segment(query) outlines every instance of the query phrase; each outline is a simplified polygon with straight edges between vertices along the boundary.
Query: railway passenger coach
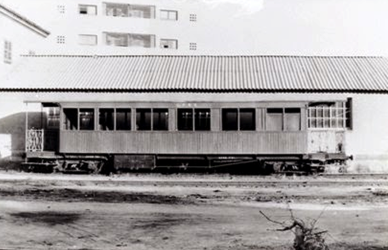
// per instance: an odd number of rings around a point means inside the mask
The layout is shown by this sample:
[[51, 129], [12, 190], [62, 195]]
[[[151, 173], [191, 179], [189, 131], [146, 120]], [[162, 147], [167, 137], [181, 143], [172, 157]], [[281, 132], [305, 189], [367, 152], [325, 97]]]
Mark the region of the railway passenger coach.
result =
[[[36, 152], [51, 148], [56, 154], [54, 160], [60, 160], [60, 167], [86, 167], [91, 164], [93, 168], [112, 159], [115, 169], [151, 169], [156, 167], [203, 168], [211, 168], [252, 163], [271, 165], [258, 167], [290, 169], [297, 169], [307, 167], [311, 170], [322, 169], [325, 163], [341, 163], [347, 159], [344, 146], [344, 132], [349, 120], [347, 116], [350, 100], [332, 100], [316, 102], [297, 101], [247, 102], [184, 102], [180, 103], [162, 102], [79, 102], [43, 103], [48, 126], [45, 130], [37, 129], [29, 129], [27, 135], [27, 158], [37, 158]], [[31, 167], [35, 163], [28, 163]], [[43, 163], [53, 162], [48, 160]]]
[[[134, 170], [170, 169], [219, 171], [278, 172], [322, 172], [327, 165], [345, 165], [348, 159], [380, 159], [383, 163], [388, 149], [384, 142], [387, 133], [379, 134], [375, 131], [387, 132], [384, 124], [388, 119], [386, 115], [375, 111], [374, 106], [387, 104], [388, 64], [386, 58], [358, 57], [280, 57], [258, 56], [28, 56], [18, 69], [25, 69], [24, 73], [8, 78], [7, 95], [21, 95], [29, 110], [26, 114], [25, 125], [25, 167], [41, 171], [74, 171], [99, 172], [108, 168], [115, 171]], [[378, 119], [371, 129], [367, 123], [373, 119]]]

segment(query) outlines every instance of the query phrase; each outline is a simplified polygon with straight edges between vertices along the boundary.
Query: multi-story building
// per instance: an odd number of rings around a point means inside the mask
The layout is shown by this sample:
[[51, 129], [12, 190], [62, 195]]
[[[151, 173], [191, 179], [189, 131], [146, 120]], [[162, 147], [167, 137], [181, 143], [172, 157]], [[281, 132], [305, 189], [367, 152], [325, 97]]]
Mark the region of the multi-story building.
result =
[[350, 5], [348, 1], [260, 0], [86, 0], [0, 0], [13, 9], [39, 23], [52, 32], [42, 53], [47, 54], [130, 54], [155, 55], [159, 54], [236, 55], [351, 55], [388, 55], [386, 48], [388, 37], [379, 25], [387, 22], [388, 1], [378, 1], [354, 0]]
[[21, 54], [34, 54], [39, 47], [39, 44], [49, 35], [48, 31], [42, 28], [35, 23], [0, 3], [0, 44], [1, 48], [0, 59], [0, 76], [4, 75], [10, 70]]
[[45, 1], [46, 7], [37, 5], [31, 11], [36, 13], [45, 10], [45, 20], [53, 34], [47, 39], [47, 43], [42, 53], [79, 54], [167, 54], [179, 54], [197, 50], [197, 44], [196, 33], [198, 4], [180, 4], [175, 1], [164, 0], [160, 1], [148, 0], [141, 1], [129, 0], [96, 1], [84, 0], [76, 0], [60, 1], [54, 0], [49, 2]]

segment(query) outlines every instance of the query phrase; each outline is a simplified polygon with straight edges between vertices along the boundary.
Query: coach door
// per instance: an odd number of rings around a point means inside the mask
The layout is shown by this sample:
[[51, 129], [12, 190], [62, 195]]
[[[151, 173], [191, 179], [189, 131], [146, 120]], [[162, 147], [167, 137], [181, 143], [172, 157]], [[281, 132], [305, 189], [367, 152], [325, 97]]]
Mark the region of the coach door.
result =
[[339, 101], [337, 102], [330, 102], [310, 103], [308, 109], [308, 149], [309, 153], [316, 153], [320, 152], [331, 153], [344, 153], [346, 120], [346, 109], [345, 102]]

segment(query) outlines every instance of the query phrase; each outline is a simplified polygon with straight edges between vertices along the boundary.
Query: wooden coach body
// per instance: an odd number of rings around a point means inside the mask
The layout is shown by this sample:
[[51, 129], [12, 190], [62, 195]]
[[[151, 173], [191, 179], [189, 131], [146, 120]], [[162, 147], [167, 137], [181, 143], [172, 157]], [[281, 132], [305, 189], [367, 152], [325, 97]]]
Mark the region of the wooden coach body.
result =
[[[313, 130], [308, 128], [308, 110], [309, 102], [305, 101], [239, 102], [122, 102], [118, 103], [100, 102], [96, 103], [78, 102], [60, 103], [60, 120], [59, 145], [58, 152], [66, 154], [134, 154], [177, 155], [299, 155], [323, 151], [327, 153], [338, 153], [343, 151], [337, 144], [335, 134], [344, 134], [342, 129], [329, 129]], [[168, 114], [166, 118], [166, 127], [160, 131], [151, 127], [145, 130], [138, 129], [139, 119], [137, 111], [144, 110], [165, 110]], [[242, 129], [242, 121], [238, 111], [236, 117], [237, 127], [232, 129], [224, 128], [223, 114], [224, 110], [247, 110], [251, 112], [250, 128]], [[179, 129], [178, 114], [181, 110], [193, 110], [192, 129]], [[205, 129], [197, 130], [195, 126], [195, 110], [208, 111], [210, 117], [207, 121], [210, 125]], [[130, 110], [130, 127], [125, 130], [119, 130], [117, 124], [117, 110]], [[110, 129], [101, 127], [101, 110], [112, 110], [112, 124]], [[80, 127], [80, 114], [85, 110], [89, 111], [92, 126], [82, 129]], [[77, 125], [71, 129], [67, 128], [68, 119], [66, 115], [66, 110], [74, 110], [77, 114]], [[326, 137], [320, 141], [310, 139], [316, 134]], [[269, 117], [268, 110], [274, 110], [276, 118]], [[318, 143], [323, 143], [326, 145], [313, 146]], [[151, 116], [148, 123], [153, 123]]]

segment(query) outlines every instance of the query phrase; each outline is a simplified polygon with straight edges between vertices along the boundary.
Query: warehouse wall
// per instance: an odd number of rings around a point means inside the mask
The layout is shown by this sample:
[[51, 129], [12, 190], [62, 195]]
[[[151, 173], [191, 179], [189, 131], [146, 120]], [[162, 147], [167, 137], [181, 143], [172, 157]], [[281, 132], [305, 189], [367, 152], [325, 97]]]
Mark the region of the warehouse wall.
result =
[[[26, 107], [22, 100], [36, 101], [59, 102], [91, 102], [95, 101], [102, 102], [135, 102], [139, 101], [158, 102], [165, 102], [163, 101], [189, 103], [212, 101], [223, 102], [229, 102], [233, 100], [237, 102], [262, 101], [298, 101], [305, 100], [309, 101], [328, 100], [345, 100], [349, 97], [353, 98], [352, 116], [353, 122], [353, 126], [352, 130], [346, 130], [346, 139], [345, 150], [348, 155], [353, 155], [354, 160], [349, 162], [349, 171], [354, 172], [388, 172], [388, 112], [384, 110], [388, 105], [388, 95], [380, 94], [298, 94], [294, 93], [286, 94], [257, 94], [253, 93], [247, 94], [242, 93], [220, 94], [203, 94], [199, 93], [195, 94], [175, 93], [133, 94], [115, 93], [117, 94], [101, 93], [97, 94], [89, 93], [78, 94], [72, 93], [36, 93], [22, 94], [2, 93], [2, 98], [0, 102], [0, 134], [9, 134], [19, 139], [12, 139], [13, 145], [13, 149], [17, 150], [24, 149], [24, 144], [19, 140], [24, 140], [24, 129], [25, 115], [21, 112], [25, 112]], [[39, 126], [41, 115], [41, 108], [39, 103], [29, 103], [28, 110], [33, 113], [29, 116], [31, 126]]]

